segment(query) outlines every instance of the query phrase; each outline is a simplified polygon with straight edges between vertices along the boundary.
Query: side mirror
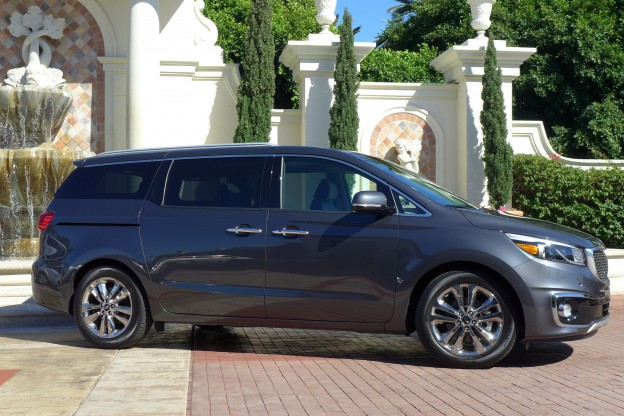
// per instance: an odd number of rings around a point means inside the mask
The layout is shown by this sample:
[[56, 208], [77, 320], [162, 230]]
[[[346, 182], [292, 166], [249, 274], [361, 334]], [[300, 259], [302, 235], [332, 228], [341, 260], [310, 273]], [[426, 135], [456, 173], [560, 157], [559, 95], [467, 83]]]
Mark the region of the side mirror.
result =
[[355, 212], [370, 212], [382, 214], [391, 214], [395, 211], [388, 206], [387, 199], [384, 193], [377, 191], [362, 191], [355, 194], [352, 201], [352, 210]]

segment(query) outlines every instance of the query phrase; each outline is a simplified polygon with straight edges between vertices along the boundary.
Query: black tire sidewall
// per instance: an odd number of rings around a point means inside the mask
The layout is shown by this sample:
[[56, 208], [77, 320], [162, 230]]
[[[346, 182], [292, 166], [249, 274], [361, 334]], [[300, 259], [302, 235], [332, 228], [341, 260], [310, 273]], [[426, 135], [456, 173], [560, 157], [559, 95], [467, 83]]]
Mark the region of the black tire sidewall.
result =
[[[416, 307], [416, 329], [420, 340], [423, 345], [438, 361], [447, 366], [461, 368], [490, 368], [505, 357], [514, 346], [516, 338], [516, 329], [511, 300], [506, 291], [493, 279], [486, 275], [465, 271], [452, 271], [440, 275], [431, 282], [421, 296]], [[428, 318], [429, 312], [438, 296], [450, 287], [461, 283], [470, 283], [478, 285], [492, 292], [501, 306], [504, 319], [503, 331], [497, 344], [483, 355], [478, 357], [459, 357], [448, 352], [437, 343], [429, 325]]]
[[[150, 321], [143, 296], [139, 288], [132, 278], [122, 271], [115, 268], [107, 267], [103, 267], [92, 270], [85, 275], [78, 285], [74, 298], [73, 306], [74, 308], [74, 317], [78, 327], [82, 334], [90, 343], [99, 348], [110, 349], [116, 349], [127, 348], [137, 344], [145, 335], [149, 329], [148, 321]], [[108, 277], [116, 279], [124, 285], [129, 292], [132, 304], [133, 313], [126, 329], [119, 335], [115, 337], [105, 339], [93, 334], [84, 321], [81, 312], [81, 304], [84, 292], [93, 281], [104, 277]]]

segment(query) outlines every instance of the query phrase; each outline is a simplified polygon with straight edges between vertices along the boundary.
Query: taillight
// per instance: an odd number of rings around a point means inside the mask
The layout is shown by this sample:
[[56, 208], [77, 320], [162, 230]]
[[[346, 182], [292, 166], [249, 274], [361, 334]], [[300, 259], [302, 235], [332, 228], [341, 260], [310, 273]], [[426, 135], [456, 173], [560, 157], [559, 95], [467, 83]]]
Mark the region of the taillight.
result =
[[53, 219], [55, 214], [51, 211], [49, 211], [42, 213], [39, 218], [38, 227], [39, 231], [45, 231]]

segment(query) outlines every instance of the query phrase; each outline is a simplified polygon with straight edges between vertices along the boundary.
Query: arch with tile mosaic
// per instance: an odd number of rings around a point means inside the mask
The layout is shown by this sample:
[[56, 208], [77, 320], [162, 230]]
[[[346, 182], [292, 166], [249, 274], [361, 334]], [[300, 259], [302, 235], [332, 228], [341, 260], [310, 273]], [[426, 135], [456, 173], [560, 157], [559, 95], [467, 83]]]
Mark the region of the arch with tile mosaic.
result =
[[404, 139], [409, 143], [420, 142], [421, 148], [418, 157], [418, 169], [420, 174], [435, 182], [440, 176], [438, 170], [440, 163], [438, 159], [441, 152], [441, 140], [442, 134], [436, 123], [425, 111], [412, 109], [400, 108], [387, 111], [381, 115], [374, 124], [369, 135], [369, 144], [367, 149], [363, 146], [361, 150], [375, 156], [398, 164], [398, 153], [396, 149], [396, 139]]

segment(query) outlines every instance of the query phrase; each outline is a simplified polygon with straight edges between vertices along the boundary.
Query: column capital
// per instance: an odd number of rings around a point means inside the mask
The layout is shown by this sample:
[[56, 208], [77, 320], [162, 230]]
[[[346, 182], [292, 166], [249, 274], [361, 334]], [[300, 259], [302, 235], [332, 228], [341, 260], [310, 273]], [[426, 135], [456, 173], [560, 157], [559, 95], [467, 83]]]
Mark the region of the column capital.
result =
[[[446, 83], [476, 82], [480, 82], [484, 72], [484, 60], [487, 46], [487, 42], [483, 42], [477, 39], [471, 39], [461, 45], [457, 45], [450, 48], [432, 61], [431, 65], [436, 69], [444, 74]], [[507, 47], [506, 41], [495, 40], [494, 42], [497, 52], [497, 61], [502, 73], [504, 82], [510, 82], [520, 75], [520, 65], [536, 52], [536, 48]]]
[[[289, 41], [287, 45], [280, 56], [279, 61], [289, 68], [293, 73], [293, 78], [298, 82], [307, 77], [314, 76], [325, 76], [333, 78], [335, 67], [336, 57], [340, 39], [338, 35], [311, 34], [306, 41]], [[354, 46], [358, 67], [361, 61], [375, 48], [376, 44], [371, 42], [355, 42]]]
[[[331, 34], [311, 34], [306, 41], [289, 41], [279, 60], [293, 72], [293, 77], [299, 85], [299, 96], [302, 119], [301, 144], [322, 147], [329, 147], [328, 133], [330, 122], [329, 110], [332, 106], [333, 98], [334, 75], [337, 53], [340, 42], [339, 36]], [[354, 46], [358, 68], [360, 63], [369, 52], [375, 48], [375, 43], [356, 42]]]

